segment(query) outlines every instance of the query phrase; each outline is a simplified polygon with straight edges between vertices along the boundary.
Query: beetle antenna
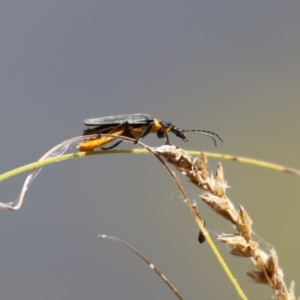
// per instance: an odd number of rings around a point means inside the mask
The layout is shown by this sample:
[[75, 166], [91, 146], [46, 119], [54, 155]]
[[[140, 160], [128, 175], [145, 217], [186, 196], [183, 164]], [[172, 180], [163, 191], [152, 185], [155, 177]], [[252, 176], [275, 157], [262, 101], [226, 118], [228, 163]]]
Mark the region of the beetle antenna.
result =
[[199, 130], [191, 129], [189, 130], [181, 130], [184, 132], [194, 132], [202, 134], [208, 136], [213, 139], [215, 146], [217, 146], [216, 140], [215, 137], [217, 137], [223, 144], [224, 142], [221, 137], [217, 134], [213, 132], [205, 130]]

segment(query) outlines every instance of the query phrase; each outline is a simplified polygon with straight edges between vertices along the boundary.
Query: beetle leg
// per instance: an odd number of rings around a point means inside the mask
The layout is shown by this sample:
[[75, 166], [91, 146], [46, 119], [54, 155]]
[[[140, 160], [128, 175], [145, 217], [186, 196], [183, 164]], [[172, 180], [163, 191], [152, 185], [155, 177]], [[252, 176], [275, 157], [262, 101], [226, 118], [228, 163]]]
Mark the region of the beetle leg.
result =
[[123, 140], [116, 142], [115, 144], [109, 147], [101, 147], [102, 150], [109, 150], [114, 148], [119, 145], [122, 141]]
[[165, 131], [160, 130], [158, 131], [157, 132], [157, 137], [161, 139], [161, 138], [165, 138], [166, 141], [165, 142], [166, 145], [170, 145], [170, 143], [168, 135]]
[[169, 138], [167, 133], [165, 133], [165, 137], [166, 141], [165, 143], [166, 145], [170, 145]]
[[146, 127], [136, 139], [135, 138], [134, 144], [138, 144], [136, 143], [138, 142], [140, 138], [142, 138], [148, 134], [149, 134], [149, 133], [151, 130], [154, 124], [153, 122], [150, 122]]
[[123, 127], [124, 125], [125, 129], [124, 131], [125, 135], [128, 128], [128, 123], [129, 122], [125, 121], [112, 128], [112, 130], [107, 134], [113, 134], [114, 132], [115, 131]]
[[[128, 129], [128, 123], [129, 122], [125, 121], [119, 124], [110, 131], [109, 134], [113, 134], [116, 130], [124, 126], [125, 126], [125, 130], [124, 132], [125, 136]], [[123, 140], [117, 142], [116, 143], [109, 147], [101, 147], [102, 150], [109, 150], [114, 148], [120, 144]]]

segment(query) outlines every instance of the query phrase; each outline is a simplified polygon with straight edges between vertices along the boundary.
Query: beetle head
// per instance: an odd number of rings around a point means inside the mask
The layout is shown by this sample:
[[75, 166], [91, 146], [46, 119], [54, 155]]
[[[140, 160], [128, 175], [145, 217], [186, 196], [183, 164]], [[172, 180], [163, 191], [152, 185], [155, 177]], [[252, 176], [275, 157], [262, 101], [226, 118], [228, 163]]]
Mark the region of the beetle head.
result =
[[160, 121], [160, 125], [162, 126], [162, 129], [157, 132], [157, 136], [160, 138], [163, 138], [166, 134], [166, 132], [172, 132], [178, 137], [182, 139], [186, 142], [188, 141], [184, 132], [184, 131], [179, 128], [171, 123], [170, 122]]
[[178, 126], [172, 125], [172, 129], [171, 131], [178, 137], [182, 139], [184, 139], [182, 140], [186, 142], [188, 141], [184, 132], [184, 131], [177, 127]]

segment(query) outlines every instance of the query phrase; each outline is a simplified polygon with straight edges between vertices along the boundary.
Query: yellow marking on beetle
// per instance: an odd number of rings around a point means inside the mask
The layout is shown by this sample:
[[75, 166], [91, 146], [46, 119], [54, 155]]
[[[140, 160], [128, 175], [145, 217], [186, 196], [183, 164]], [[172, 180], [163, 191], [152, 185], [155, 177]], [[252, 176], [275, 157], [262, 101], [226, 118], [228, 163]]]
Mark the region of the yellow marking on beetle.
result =
[[144, 126], [137, 128], [134, 126], [129, 125], [128, 128], [129, 133], [128, 137], [130, 137], [136, 139], [140, 137], [142, 133], [146, 126]]
[[160, 121], [157, 119], [153, 118], [153, 126], [150, 131], [150, 132], [155, 133], [156, 133], [160, 130], [164, 132], [170, 132], [172, 128], [172, 126], [171, 126], [167, 128], [162, 126]]
[[[96, 138], [90, 139], [80, 144], [79, 145], [78, 147], [79, 151], [86, 152], [93, 151], [95, 148], [104, 146], [106, 144], [116, 139], [118, 137], [98, 137], [100, 138]], [[110, 134], [122, 135], [124, 131], [124, 127], [120, 129], [115, 131], [110, 132]]]

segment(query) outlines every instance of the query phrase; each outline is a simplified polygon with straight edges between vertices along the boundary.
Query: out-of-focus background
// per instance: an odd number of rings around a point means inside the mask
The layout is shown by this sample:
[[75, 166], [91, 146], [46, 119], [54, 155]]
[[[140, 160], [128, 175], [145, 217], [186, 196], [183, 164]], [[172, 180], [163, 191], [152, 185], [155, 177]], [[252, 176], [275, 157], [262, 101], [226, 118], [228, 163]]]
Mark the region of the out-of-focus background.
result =
[[[299, 153], [300, 65], [300, 1], [250, 1], [152, 1], [47, 1], [6, 1], [1, 3], [0, 16], [1, 65], [0, 72], [0, 129], [1, 173], [36, 160], [49, 149], [62, 141], [81, 134], [84, 127], [82, 121], [87, 118], [128, 113], [148, 113], [159, 119], [172, 122], [181, 128], [205, 129], [217, 132], [226, 142], [215, 147], [208, 137], [189, 133], [187, 144], [170, 133], [171, 142], [186, 149], [212, 151], [261, 159], [300, 169]], [[155, 158], [149, 155], [107, 155], [69, 161], [45, 167], [30, 187], [23, 207], [18, 212], [0, 211], [0, 242], [1, 246], [0, 273], [1, 299], [68, 299], [176, 299], [170, 291], [151, 270], [132, 253], [114, 242], [98, 238], [99, 233], [115, 235], [129, 242], [145, 254], [171, 281], [186, 299], [238, 299], [237, 295], [206, 243], [200, 246], [197, 241], [198, 231], [173, 182]], [[268, 252], [272, 244], [277, 250], [287, 283], [296, 280], [296, 294], [300, 295], [299, 254], [299, 177], [237, 163], [224, 161], [225, 176], [231, 188], [227, 194], [236, 205], [242, 204], [252, 217], [257, 239]], [[269, 287], [251, 283], [245, 272], [253, 268], [250, 259], [233, 257], [224, 245], [216, 243], [249, 299], [270, 299], [272, 293]], [[234, 231], [230, 224], [217, 216], [198, 199], [200, 191], [178, 174], [192, 201], [196, 200], [214, 239], [219, 233]], [[0, 201], [13, 201], [18, 198], [25, 174], [1, 183]], [[151, 146], [161, 145], [163, 141], [149, 135], [142, 141]], [[209, 159], [209, 165], [214, 171], [218, 160]]]

